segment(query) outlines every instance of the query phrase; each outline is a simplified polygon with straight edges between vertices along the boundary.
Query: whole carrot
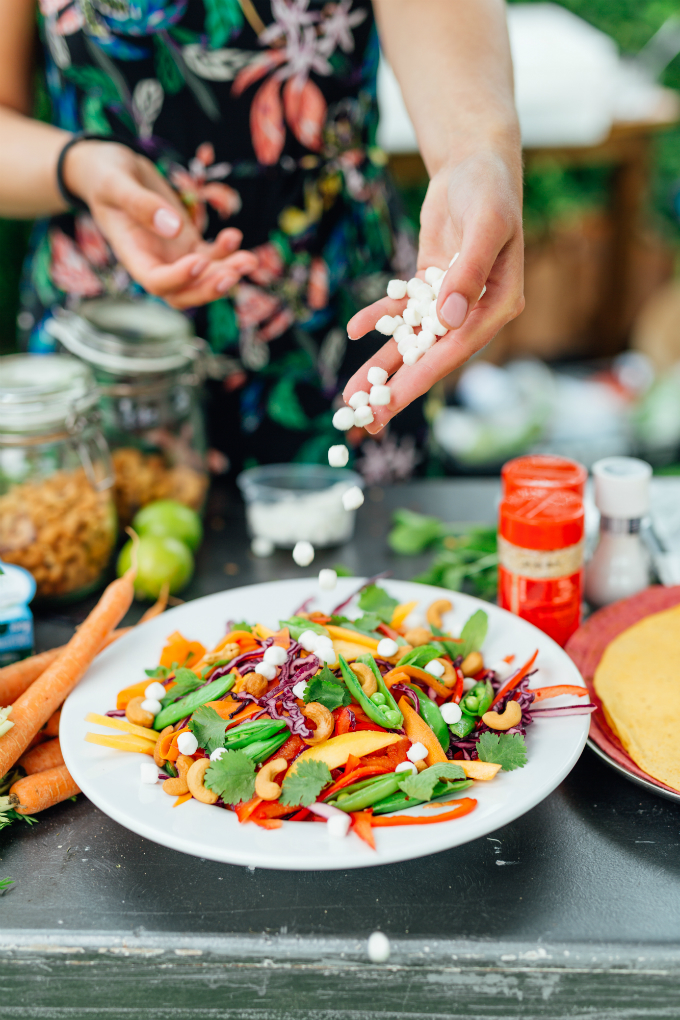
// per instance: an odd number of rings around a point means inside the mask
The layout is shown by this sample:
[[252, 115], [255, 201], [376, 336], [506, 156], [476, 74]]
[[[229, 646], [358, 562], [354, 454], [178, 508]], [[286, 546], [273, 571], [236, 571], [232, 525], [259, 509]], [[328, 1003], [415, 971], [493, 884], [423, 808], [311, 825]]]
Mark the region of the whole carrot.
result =
[[121, 578], [114, 581], [106, 588], [99, 601], [87, 618], [65, 647], [62, 653], [22, 695], [13, 703], [10, 719], [15, 725], [0, 737], [0, 775], [4, 775], [26, 749], [32, 738], [62, 703], [84, 674], [101, 648], [105, 639], [118, 623], [130, 606], [134, 596], [133, 583], [137, 568], [134, 564]]
[[61, 751], [59, 739], [55, 738], [47, 741], [24, 753], [17, 763], [29, 775], [64, 765], [63, 755]]
[[[56, 659], [67, 646], [59, 646], [0, 668], [0, 708], [12, 704]], [[167, 606], [168, 596], [168, 587], [166, 583], [161, 590], [158, 600], [144, 612], [137, 625], [145, 622], [161, 614]], [[104, 640], [102, 649], [133, 629], [131, 626], [111, 631]]]
[[28, 776], [15, 782], [10, 789], [9, 796], [10, 805], [18, 814], [27, 815], [33, 815], [81, 792], [68, 771], [65, 764]]

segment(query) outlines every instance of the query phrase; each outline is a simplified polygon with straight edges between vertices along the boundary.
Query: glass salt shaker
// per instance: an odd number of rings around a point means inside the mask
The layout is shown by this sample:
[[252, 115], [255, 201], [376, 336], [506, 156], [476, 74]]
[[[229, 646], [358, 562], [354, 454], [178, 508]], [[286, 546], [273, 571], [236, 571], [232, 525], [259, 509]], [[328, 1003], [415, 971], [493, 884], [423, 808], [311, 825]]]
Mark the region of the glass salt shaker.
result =
[[630, 596], [647, 587], [650, 580], [650, 556], [640, 537], [641, 522], [649, 511], [649, 482], [652, 472], [649, 464], [636, 458], [617, 456], [603, 459], [593, 464], [592, 473], [594, 478], [595, 502], [601, 514], [599, 543], [586, 569], [586, 582], [585, 593], [587, 601], [594, 606], [603, 606]]

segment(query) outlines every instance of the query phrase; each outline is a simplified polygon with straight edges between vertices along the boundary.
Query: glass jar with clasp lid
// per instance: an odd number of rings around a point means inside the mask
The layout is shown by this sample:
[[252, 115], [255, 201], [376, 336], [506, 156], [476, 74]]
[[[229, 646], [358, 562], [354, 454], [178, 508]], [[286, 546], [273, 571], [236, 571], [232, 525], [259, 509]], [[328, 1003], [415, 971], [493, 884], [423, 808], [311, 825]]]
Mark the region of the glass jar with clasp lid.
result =
[[101, 393], [100, 409], [103, 432], [111, 449], [115, 475], [114, 496], [121, 525], [127, 525], [139, 508], [157, 499], [172, 498], [197, 510], [202, 508], [208, 483], [203, 415], [199, 401], [206, 345], [193, 334], [188, 318], [153, 298], [133, 298], [105, 298], [82, 301], [75, 310], [57, 309], [45, 328], [72, 354], [90, 365]]
[[96, 407], [99, 396], [90, 368], [70, 356], [20, 354], [0, 357], [0, 560], [26, 568], [35, 578], [38, 598], [68, 600], [81, 597], [99, 586], [115, 545], [117, 530], [113, 497], [113, 473], [108, 447], [100, 429]]

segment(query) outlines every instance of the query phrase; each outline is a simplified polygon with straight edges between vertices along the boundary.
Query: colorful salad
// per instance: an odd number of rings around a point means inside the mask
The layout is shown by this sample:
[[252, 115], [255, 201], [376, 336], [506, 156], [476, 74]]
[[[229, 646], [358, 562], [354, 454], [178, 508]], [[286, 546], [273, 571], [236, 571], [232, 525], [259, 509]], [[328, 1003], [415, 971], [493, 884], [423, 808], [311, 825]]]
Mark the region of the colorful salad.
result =
[[[515, 663], [513, 654], [487, 667], [482, 652], [488, 625], [487, 613], [477, 609], [456, 638], [444, 631], [442, 617], [453, 608], [447, 599], [438, 599], [426, 611], [427, 626], [405, 626], [418, 602], [400, 604], [376, 583], [369, 583], [330, 614], [308, 611], [310, 600], [274, 631], [259, 623], [229, 623], [225, 637], [210, 651], [176, 632], [169, 637], [158, 666], [145, 670], [146, 678], [119, 692], [115, 710], [86, 716], [89, 721], [121, 732], [111, 735], [88, 732], [87, 741], [152, 758], [140, 764], [141, 782], [160, 783], [177, 806], [191, 799], [235, 812], [240, 822], [275, 829], [288, 822], [325, 822], [331, 836], [343, 837], [351, 830], [375, 849], [374, 827], [430, 824], [459, 818], [474, 810], [478, 801], [466, 793], [474, 782], [492, 781], [499, 771], [522, 768], [527, 762], [526, 730], [537, 717], [590, 713], [594, 705], [571, 704], [560, 708], [536, 708], [537, 702], [564, 694], [587, 697], [587, 688], [564, 685], [530, 689], [537, 652], [524, 664]], [[357, 596], [359, 616], [344, 615]], [[437, 812], [412, 808], [445, 808]]]

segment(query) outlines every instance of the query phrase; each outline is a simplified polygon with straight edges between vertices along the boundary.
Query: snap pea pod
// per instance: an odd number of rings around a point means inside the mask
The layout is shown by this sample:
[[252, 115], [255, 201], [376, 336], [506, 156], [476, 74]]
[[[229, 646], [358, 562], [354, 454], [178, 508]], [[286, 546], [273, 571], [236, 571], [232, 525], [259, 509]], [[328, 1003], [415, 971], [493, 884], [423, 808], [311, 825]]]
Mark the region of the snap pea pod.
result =
[[232, 688], [239, 674], [229, 673], [194, 691], [178, 701], [164, 708], [156, 715], [153, 725], [155, 730], [161, 730], [168, 725], [176, 722], [191, 714], [197, 709], [208, 702], [219, 699]]
[[402, 773], [393, 773], [382, 777], [380, 782], [375, 783], [363, 789], [350, 793], [343, 792], [333, 803], [337, 808], [346, 812], [360, 811], [393, 794], [399, 789], [399, 784], [404, 778]]
[[[408, 796], [402, 790], [398, 790], [394, 794], [387, 796], [381, 801], [373, 803], [373, 815], [380, 815], [416, 806], [426, 802]], [[472, 785], [471, 780], [464, 780], [447, 783], [437, 783], [433, 791], [433, 795], [430, 802], [463, 790]]]
[[288, 738], [289, 734], [287, 728], [286, 731], [275, 736], [267, 740], [257, 740], [245, 745], [242, 749], [244, 753], [256, 763], [265, 761], [272, 754], [282, 746]]
[[385, 773], [358, 782], [336, 791], [323, 799], [331, 803], [345, 793], [352, 793], [366, 788], [385, 779]]
[[365, 694], [356, 676], [349, 667], [343, 656], [339, 655], [339, 662], [343, 678], [350, 692], [367, 716], [379, 725], [387, 729], [393, 729], [400, 728], [403, 724], [403, 716], [385, 683], [371, 654], [361, 655], [357, 660], [369, 666], [375, 675], [379, 692], [385, 696], [386, 705], [377, 705]]
[[456, 723], [449, 725], [449, 730], [452, 735], [459, 739], [463, 739], [469, 735], [475, 727], [476, 719], [475, 717], [463, 712], [460, 720]]
[[287, 726], [284, 721], [270, 720], [255, 721], [243, 723], [232, 730], [227, 731], [225, 739], [225, 746], [229, 749], [241, 748], [255, 740], [265, 740], [270, 738]]
[[476, 683], [473, 687], [461, 700], [460, 706], [461, 710], [472, 716], [481, 716], [488, 711], [494, 696], [493, 688], [490, 681]]
[[435, 734], [444, 751], [448, 749], [450, 741], [450, 735], [449, 730], [442, 716], [439, 706], [418, 688], [411, 684], [403, 684], [414, 690], [418, 697], [420, 708], [419, 714], [430, 727]]

